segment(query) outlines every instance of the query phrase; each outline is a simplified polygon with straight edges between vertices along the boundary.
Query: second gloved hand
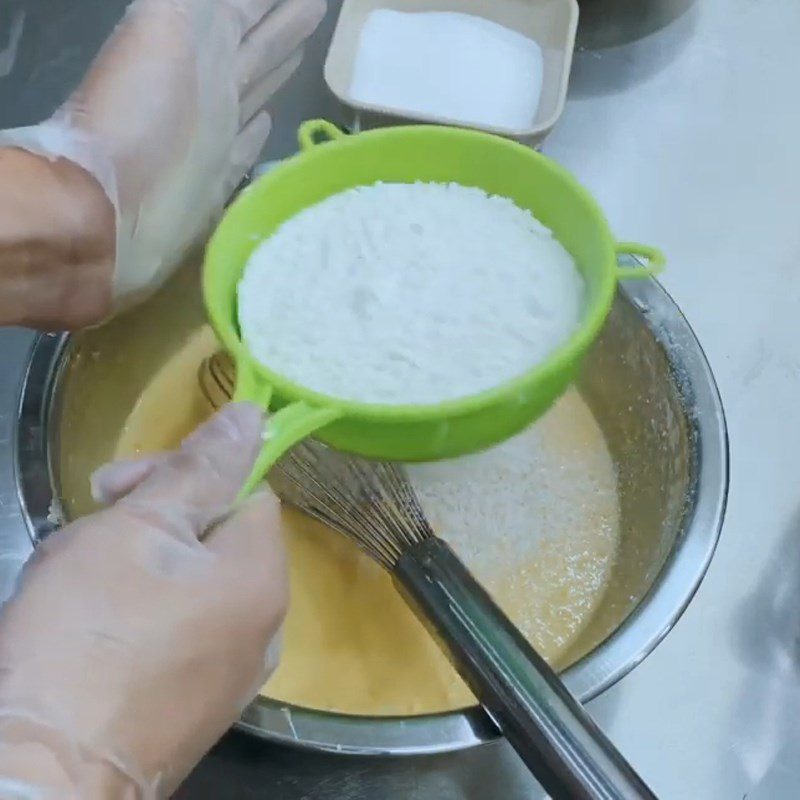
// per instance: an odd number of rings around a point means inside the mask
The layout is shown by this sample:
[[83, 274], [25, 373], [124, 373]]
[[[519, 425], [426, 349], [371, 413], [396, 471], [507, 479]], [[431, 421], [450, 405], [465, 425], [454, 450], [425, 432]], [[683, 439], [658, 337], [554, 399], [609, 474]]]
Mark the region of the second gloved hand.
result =
[[93, 800], [97, 798], [151, 798], [168, 796], [193, 766], [235, 720], [276, 665], [276, 639], [286, 608], [288, 587], [277, 499], [270, 493], [259, 494], [232, 515], [231, 506], [262, 444], [263, 415], [251, 405], [230, 405], [173, 453], [103, 468], [96, 478], [97, 493], [115, 504], [50, 536], [24, 568], [16, 593], [0, 611], [0, 796], [49, 800]]
[[[109, 254], [106, 292], [98, 291], [96, 270], [86, 278], [93, 284], [84, 294], [93, 307], [70, 312], [73, 318], [96, 321], [150, 293], [164, 281], [190, 247], [206, 234], [228, 197], [260, 153], [270, 130], [270, 118], [263, 108], [270, 96], [285, 82], [300, 63], [302, 44], [324, 16], [325, 0], [135, 0], [70, 100], [47, 123], [0, 133], [0, 145], [16, 147], [53, 159], [65, 159], [78, 165], [98, 181], [110, 199], [116, 214], [116, 252]], [[51, 309], [42, 309], [40, 316], [47, 321], [54, 316]]]

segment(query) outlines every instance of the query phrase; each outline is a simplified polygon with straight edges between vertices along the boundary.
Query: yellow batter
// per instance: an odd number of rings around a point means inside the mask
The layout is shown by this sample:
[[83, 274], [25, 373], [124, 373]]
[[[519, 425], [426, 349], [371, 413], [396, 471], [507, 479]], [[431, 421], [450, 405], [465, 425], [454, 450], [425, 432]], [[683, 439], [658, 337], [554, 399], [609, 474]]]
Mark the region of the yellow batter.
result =
[[[579, 395], [570, 391], [536, 427], [488, 453], [453, 462], [412, 468], [411, 477], [438, 532], [451, 543], [530, 640], [555, 665], [590, 619], [607, 586], [618, 542], [618, 514], [615, 474], [603, 437]], [[450, 710], [474, 703], [471, 695], [393, 587], [387, 575], [343, 537], [287, 508], [282, 519], [290, 553], [292, 602], [286, 623], [282, 664], [261, 693], [293, 704], [354, 714], [405, 715]], [[129, 415], [115, 451], [119, 458], [171, 448], [211, 412], [196, 385], [199, 362], [218, 346], [210, 329], [200, 328], [152, 380]]]

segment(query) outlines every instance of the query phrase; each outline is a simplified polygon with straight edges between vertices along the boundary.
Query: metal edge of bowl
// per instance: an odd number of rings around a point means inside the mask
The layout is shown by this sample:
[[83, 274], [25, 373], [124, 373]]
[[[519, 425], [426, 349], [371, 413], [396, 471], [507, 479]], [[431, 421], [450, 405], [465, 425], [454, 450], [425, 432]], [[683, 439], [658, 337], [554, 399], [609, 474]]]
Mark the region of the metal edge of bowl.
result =
[[65, 356], [69, 346], [69, 334], [42, 333], [36, 337], [31, 347], [26, 368], [20, 385], [17, 406], [16, 435], [12, 443], [14, 472], [20, 509], [34, 547], [63, 524], [53, 467], [55, 461], [53, 447], [56, 443], [53, 436], [52, 414], [57, 402], [62, 375], [67, 363]]
[[[694, 483], [681, 532], [652, 586], [628, 617], [605, 641], [565, 671], [563, 677], [569, 689], [585, 703], [612, 686], [646, 658], [675, 625], [699, 587], [711, 561], [721, 530], [727, 499], [729, 466], [727, 429], [720, 395], [709, 365], [695, 334], [673, 300], [657, 281], [653, 279], [627, 283], [621, 293], [644, 317], [650, 329], [664, 348], [682, 395], [695, 445]], [[312, 750], [344, 754], [408, 756], [452, 752], [491, 741], [500, 735], [480, 707], [433, 715], [399, 718], [357, 717], [302, 708], [258, 697], [244, 712], [236, 727], [260, 738]], [[60, 526], [53, 468], [57, 451], [52, 417], [58, 406], [59, 386], [69, 346], [68, 335], [44, 334], [35, 341], [20, 390], [14, 460], [21, 511], [34, 545]]]

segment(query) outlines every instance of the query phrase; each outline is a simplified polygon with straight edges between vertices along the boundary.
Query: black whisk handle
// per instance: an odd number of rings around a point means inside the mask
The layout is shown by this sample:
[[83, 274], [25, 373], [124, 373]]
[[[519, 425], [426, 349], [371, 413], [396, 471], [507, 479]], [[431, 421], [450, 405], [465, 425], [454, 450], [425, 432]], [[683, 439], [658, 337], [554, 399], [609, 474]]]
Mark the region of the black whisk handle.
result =
[[567, 689], [555, 673], [532, 648], [447, 545], [436, 538], [411, 547], [398, 561], [392, 575], [416, 612], [437, 639], [482, 706], [547, 792], [558, 800], [632, 800], [656, 797]]

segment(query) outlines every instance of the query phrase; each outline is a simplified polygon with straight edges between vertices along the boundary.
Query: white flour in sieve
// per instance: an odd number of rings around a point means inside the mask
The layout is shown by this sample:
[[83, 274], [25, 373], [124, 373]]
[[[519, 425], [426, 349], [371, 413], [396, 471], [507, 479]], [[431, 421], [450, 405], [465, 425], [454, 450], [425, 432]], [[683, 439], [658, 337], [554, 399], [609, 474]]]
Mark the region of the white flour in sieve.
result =
[[569, 253], [538, 220], [508, 199], [456, 184], [415, 183], [409, 184], [379, 183], [344, 191], [298, 213], [256, 248], [247, 264], [238, 291], [239, 324], [244, 343], [261, 363], [297, 383], [332, 397], [371, 403], [425, 404], [463, 397], [489, 389], [532, 368], [568, 338], [580, 321], [584, 284]]

